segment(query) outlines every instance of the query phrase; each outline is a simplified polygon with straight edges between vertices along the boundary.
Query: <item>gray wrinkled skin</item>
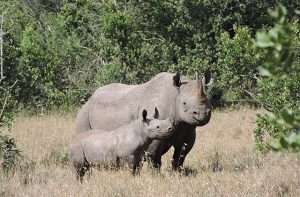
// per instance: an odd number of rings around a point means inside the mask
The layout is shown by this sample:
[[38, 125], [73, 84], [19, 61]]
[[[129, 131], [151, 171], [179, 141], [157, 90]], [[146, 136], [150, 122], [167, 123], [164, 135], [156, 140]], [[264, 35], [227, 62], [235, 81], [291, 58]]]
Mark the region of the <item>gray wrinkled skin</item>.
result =
[[[142, 117], [126, 125], [108, 132], [109, 131], [95, 129], [88, 132], [84, 132], [77, 135], [69, 144], [68, 149], [69, 161], [72, 168], [75, 172], [77, 177], [81, 182], [85, 173], [90, 167], [97, 166], [111, 166], [120, 167], [121, 163], [120, 162], [125, 160], [134, 154], [133, 165], [133, 174], [139, 173], [141, 158], [143, 153], [152, 141], [152, 139], [162, 139], [170, 137], [173, 133], [172, 124], [168, 118], [163, 120], [153, 119], [148, 119], [146, 109], [142, 113]], [[154, 117], [158, 118], [157, 110], [155, 110], [156, 114]]]
[[156, 105], [160, 110], [159, 118], [162, 119], [169, 117], [174, 125], [174, 134], [171, 138], [164, 140], [154, 140], [149, 147], [148, 152], [155, 167], [160, 167], [161, 163], [161, 156], [173, 146], [175, 150], [172, 163], [175, 170], [182, 166], [186, 156], [194, 144], [196, 135], [195, 130], [197, 126], [203, 126], [209, 122], [211, 114], [211, 105], [206, 95], [206, 85], [211, 84], [211, 76], [210, 72], [205, 72], [203, 79], [191, 80], [186, 77], [164, 72], [157, 75], [152, 79], [144, 84], [136, 85], [112, 84], [98, 88], [85, 105], [79, 111], [76, 118], [76, 132], [81, 133], [93, 129], [100, 129], [111, 130], [137, 119], [142, 109], [153, 110]]

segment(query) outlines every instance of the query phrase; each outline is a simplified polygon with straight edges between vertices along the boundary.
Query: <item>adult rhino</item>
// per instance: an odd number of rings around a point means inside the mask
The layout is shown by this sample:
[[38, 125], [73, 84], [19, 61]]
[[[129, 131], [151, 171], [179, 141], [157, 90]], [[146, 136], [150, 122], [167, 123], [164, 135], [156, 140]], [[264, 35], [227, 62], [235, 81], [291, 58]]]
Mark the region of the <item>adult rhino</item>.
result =
[[211, 105], [206, 94], [206, 86], [211, 83], [211, 72], [207, 70], [201, 80], [197, 74], [196, 80], [191, 80], [184, 76], [180, 76], [180, 73], [175, 74], [164, 72], [157, 75], [152, 79], [144, 84], [136, 85], [128, 85], [115, 83], [98, 88], [94, 93], [78, 112], [75, 123], [76, 132], [80, 133], [95, 129], [113, 130], [138, 118], [144, 108], [152, 113], [155, 107], [160, 109], [159, 119], [166, 119], [168, 116], [174, 124], [174, 130], [173, 134], [170, 138], [163, 140], [153, 140], [147, 151], [149, 153], [151, 161], [155, 167], [161, 167], [161, 156], [165, 153], [173, 146], [174, 150], [172, 165], [173, 169], [176, 170], [183, 165], [186, 156], [192, 148], [194, 144], [196, 135], [195, 131], [197, 126], [203, 126], [209, 122], [211, 115]]

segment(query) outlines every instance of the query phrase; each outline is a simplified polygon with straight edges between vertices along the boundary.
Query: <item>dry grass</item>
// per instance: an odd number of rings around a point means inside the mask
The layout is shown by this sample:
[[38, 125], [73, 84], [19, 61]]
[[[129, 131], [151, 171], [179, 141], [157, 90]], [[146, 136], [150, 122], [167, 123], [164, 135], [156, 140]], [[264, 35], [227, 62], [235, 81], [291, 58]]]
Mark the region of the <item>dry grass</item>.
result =
[[57, 115], [33, 117], [18, 117], [11, 133], [18, 141], [20, 147], [27, 159], [16, 173], [8, 177], [0, 174], [0, 196], [181, 196], [300, 196], [300, 158], [291, 154], [286, 154], [279, 157], [271, 153], [263, 155], [254, 151], [254, 140], [252, 131], [255, 126], [255, 110], [243, 109], [238, 111], [214, 112], [211, 122], [207, 125], [198, 129], [196, 143], [186, 160], [185, 166], [188, 172], [188, 176], [182, 176], [168, 172], [172, 151], [163, 157], [163, 166], [160, 175], [153, 172], [145, 165], [140, 176], [134, 177], [126, 170], [116, 171], [93, 171], [92, 176], [81, 184], [76, 181], [74, 176], [66, 165], [60, 162], [58, 158], [65, 153], [68, 142], [74, 134], [74, 117]]

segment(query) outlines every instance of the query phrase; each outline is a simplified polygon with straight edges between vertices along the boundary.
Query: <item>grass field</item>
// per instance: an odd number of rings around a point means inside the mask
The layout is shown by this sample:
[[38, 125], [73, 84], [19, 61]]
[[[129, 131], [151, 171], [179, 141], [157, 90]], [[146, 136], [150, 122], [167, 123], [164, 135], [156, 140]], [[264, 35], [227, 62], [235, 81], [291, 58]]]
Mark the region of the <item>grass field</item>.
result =
[[78, 183], [62, 157], [66, 151], [68, 142], [75, 134], [74, 129], [74, 115], [54, 115], [27, 117], [18, 117], [11, 131], [11, 135], [16, 138], [25, 158], [20, 167], [14, 174], [8, 176], [0, 175], [0, 196], [144, 196], [176, 196], [180, 197], [201, 196], [300, 196], [300, 157], [293, 154], [278, 155], [273, 153], [263, 154], [254, 151], [254, 139], [252, 130], [255, 126], [255, 110], [242, 109], [237, 111], [214, 112], [208, 125], [198, 128], [195, 146], [186, 158], [185, 167], [189, 172], [188, 176], [169, 172], [172, 150], [163, 156], [163, 164], [160, 175], [154, 172], [145, 164], [139, 176], [133, 177], [128, 170], [112, 171], [100, 171], [94, 170], [89, 178], [84, 180], [82, 184]]

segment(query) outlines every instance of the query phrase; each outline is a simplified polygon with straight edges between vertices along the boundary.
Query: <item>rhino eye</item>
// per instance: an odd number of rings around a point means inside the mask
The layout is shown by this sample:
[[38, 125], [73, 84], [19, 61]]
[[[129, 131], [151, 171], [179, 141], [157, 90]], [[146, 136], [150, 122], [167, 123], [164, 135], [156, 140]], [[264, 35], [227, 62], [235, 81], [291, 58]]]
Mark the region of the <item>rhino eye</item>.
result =
[[156, 128], [159, 129], [161, 127], [157, 126]]
[[183, 105], [186, 105], [186, 102], [183, 102]]

